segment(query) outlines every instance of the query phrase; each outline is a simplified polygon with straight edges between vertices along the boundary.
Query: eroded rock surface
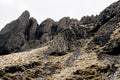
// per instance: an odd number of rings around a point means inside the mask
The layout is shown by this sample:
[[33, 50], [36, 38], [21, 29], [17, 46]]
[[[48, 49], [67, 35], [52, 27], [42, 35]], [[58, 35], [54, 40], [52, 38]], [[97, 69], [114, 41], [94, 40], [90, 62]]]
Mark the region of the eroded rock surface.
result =
[[[41, 80], [41, 79], [46, 80], [97, 80], [119, 80], [120, 78], [120, 23], [120, 1], [117, 1], [109, 6], [105, 9], [98, 15], [94, 16], [84, 16], [80, 21], [76, 19], [72, 19], [69, 17], [65, 17], [59, 20], [60, 21], [55, 21], [49, 18], [45, 20], [40, 24], [39, 25], [37, 21], [34, 17], [30, 17], [30, 13], [28, 11], [24, 11], [20, 17], [6, 25], [0, 32], [0, 62], [1, 60], [0, 67], [0, 79], [3, 80], [30, 80], [34, 79]], [[5, 54], [10, 54], [8, 55]]]

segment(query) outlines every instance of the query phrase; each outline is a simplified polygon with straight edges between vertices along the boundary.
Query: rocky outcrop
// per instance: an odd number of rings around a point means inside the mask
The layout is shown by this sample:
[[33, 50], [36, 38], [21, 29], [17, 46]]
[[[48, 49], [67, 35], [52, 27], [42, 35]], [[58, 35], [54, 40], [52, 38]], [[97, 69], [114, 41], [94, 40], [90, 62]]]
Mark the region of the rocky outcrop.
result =
[[106, 76], [109, 76], [107, 75], [112, 73], [112, 67], [109, 65], [105, 66], [91, 65], [92, 66], [85, 68], [87, 69], [77, 70], [74, 72], [73, 72], [72, 76], [70, 76], [65, 80], [84, 80], [82, 79], [91, 80], [96, 80], [94, 79], [98, 80], [96, 79], [100, 80], [99, 79], [103, 80]]
[[[28, 11], [24, 11], [21, 16], [17, 19], [8, 24], [1, 30], [0, 35], [0, 55], [4, 55], [5, 56], [0, 56], [0, 79], [11, 79], [15, 79], [15, 80], [19, 79], [28, 80], [35, 79], [42, 80], [40, 79], [59, 80], [81, 80], [85, 79], [90, 80], [119, 80], [120, 78], [120, 23], [120, 12], [119, 14], [120, 8], [120, 1], [117, 1], [102, 11], [99, 15], [95, 16], [85, 16], [79, 21], [76, 19], [72, 19], [69, 17], [65, 17], [59, 20], [60, 21], [55, 21], [49, 18], [43, 21], [40, 25], [38, 24], [36, 19], [32, 17], [30, 17], [30, 15]], [[9, 53], [14, 53], [12, 52], [21, 52], [19, 53], [11, 54]], [[8, 55], [6, 57], [6, 54], [10, 54]]]
[[[55, 41], [56, 37], [64, 37], [61, 39], [64, 39], [65, 43], [71, 43], [69, 44], [66, 45], [70, 46], [70, 44], [73, 43], [78, 40], [85, 39], [89, 39], [90, 35], [95, 32], [95, 33], [93, 36], [92, 34], [93, 40], [89, 43], [94, 44], [93, 47], [93, 49], [95, 45], [103, 46], [111, 42], [109, 42], [111, 38], [110, 37], [117, 28], [119, 28], [119, 24], [118, 23], [120, 22], [119, 13], [120, 8], [119, 6], [120, 2], [119, 1], [115, 3], [114, 3], [101, 12], [100, 15], [96, 16], [88, 16], [84, 17], [79, 21], [76, 19], [70, 19], [69, 17], [65, 17], [61, 19], [57, 22], [49, 18], [44, 21], [39, 25], [34, 17], [30, 18], [30, 15], [28, 11], [24, 11], [22, 15], [16, 20], [15, 20], [8, 24], [1, 30], [0, 35], [0, 47], [4, 47], [0, 50], [1, 53], [0, 54], [5, 54], [13, 52], [17, 52], [34, 48], [42, 46], [44, 44], [48, 43], [52, 40]], [[92, 24], [93, 28], [89, 28]], [[79, 43], [83, 44], [82, 42]], [[117, 41], [116, 43], [118, 43]], [[66, 47], [65, 49], [67, 49]], [[87, 27], [84, 27], [85, 26]], [[56, 47], [57, 49], [57, 46]]]
[[[5, 37], [4, 41], [2, 40], [2, 36], [0, 38], [1, 38], [1, 42], [3, 43], [0, 44], [2, 48], [4, 46], [8, 49], [9, 53], [13, 52], [17, 52], [27, 50], [32, 48], [39, 47], [46, 43], [47, 43], [52, 40], [56, 39], [56, 37], [62, 37], [62, 35], [61, 36], [57, 36], [58, 34], [62, 34], [65, 35], [67, 39], [66, 40], [68, 41], [75, 40], [83, 38], [86, 38], [87, 36], [87, 34], [85, 28], [83, 28], [79, 25], [79, 21], [76, 19], [70, 19], [69, 17], [65, 17], [61, 19], [57, 22], [56, 22], [53, 20], [49, 18], [44, 21], [43, 21], [39, 26], [37, 22], [34, 18], [30, 18], [30, 15], [28, 11], [25, 11], [18, 19], [10, 23], [5, 26], [0, 33], [1, 33], [1, 35], [8, 35], [8, 37]], [[1, 52], [1, 54], [4, 54], [5, 50], [2, 49]]]
[[97, 23], [96, 21], [95, 27], [92, 31], [91, 29], [91, 32], [97, 32], [101, 25], [102, 26], [103, 25], [113, 18], [117, 15], [119, 15], [120, 6], [118, 5], [120, 5], [120, 1], [118, 1], [114, 3], [109, 6], [101, 12], [97, 19]]
[[[51, 33], [52, 29], [55, 25], [55, 23], [52, 19], [48, 18], [50, 19], [47, 19], [40, 24], [41, 25], [37, 27], [35, 36], [36, 38], [37, 39], [41, 41], [41, 43], [45, 43], [52, 39], [52, 37]], [[53, 35], [54, 35], [54, 34], [53, 33]]]
[[80, 24], [84, 25], [91, 24], [95, 24], [98, 18], [98, 15], [94, 16], [94, 15], [90, 16], [85, 16], [81, 18], [80, 23]]
[[[108, 43], [107, 49], [105, 49], [106, 52], [111, 55], [119, 55], [120, 53], [119, 54], [120, 50], [120, 42], [116, 41], [112, 41], [109, 45]], [[108, 46], [109, 46], [109, 47], [108, 48]]]
[[20, 17], [16, 20], [13, 21], [8, 24], [2, 29], [0, 33], [2, 34], [7, 33], [12, 33], [10, 34], [17, 32], [22, 32], [19, 30], [24, 30], [24, 29], [27, 25], [29, 21], [30, 13], [28, 11], [24, 11]]
[[29, 23], [28, 26], [25, 27], [25, 40], [35, 40], [36, 30], [38, 26], [38, 22], [37, 24], [36, 18], [35, 20], [33, 17], [29, 19]]
[[[1, 38], [3, 37], [0, 37], [0, 41], [1, 39], [2, 41], [0, 44], [1, 47], [5, 46], [8, 50], [10, 52], [8, 53], [15, 52], [19, 51], [21, 46], [24, 44], [25, 38], [24, 37], [25, 27], [28, 26], [29, 20], [30, 15], [28, 11], [26, 11], [24, 12], [23, 13], [18, 19], [13, 21], [5, 26], [6, 27], [2, 29], [0, 33], [0, 34], [5, 37]], [[5, 52], [4, 51], [6, 50], [3, 50], [3, 52], [2, 50], [0, 54], [4, 54]], [[4, 45], [1, 44], [5, 43], [4, 44]]]
[[[111, 53], [115, 54], [119, 54], [119, 36], [116, 37], [118, 39], [115, 39], [115, 37], [113, 37], [110, 36], [117, 36], [115, 35], [120, 33], [119, 32], [120, 24], [119, 26], [120, 19], [119, 12], [120, 8], [119, 4], [120, 4], [119, 0], [118, 2], [116, 2], [111, 5], [101, 12], [97, 19], [97, 22], [96, 22], [94, 27], [93, 30], [90, 31], [89, 34], [93, 33], [95, 34], [91, 36], [93, 37], [92, 39], [89, 43], [87, 47], [88, 47], [87, 51], [89, 48], [89, 50], [93, 49], [91, 50], [96, 50], [98, 54], [99, 53], [102, 53], [97, 49], [100, 48], [98, 49], [102, 48], [102, 52], [106, 52], [108, 54], [113, 54]], [[96, 45], [100, 47], [98, 47], [96, 49]]]
[[[120, 27], [119, 26], [118, 24], [120, 20], [119, 15], [119, 2], [120, 4], [119, 0], [118, 2], [114, 3], [101, 12], [100, 15], [96, 16], [88, 16], [84, 17], [79, 21], [76, 19], [70, 19], [69, 17], [65, 17], [61, 19], [57, 22], [49, 18], [44, 21], [39, 25], [34, 17], [30, 18], [30, 15], [28, 11], [23, 12], [23, 13], [18, 19], [13, 21], [5, 26], [6, 27], [2, 29], [0, 33], [0, 38], [1, 44], [0, 42], [0, 47], [6, 47], [2, 49], [0, 54], [1, 54], [5, 52], [5, 50], [9, 51], [9, 53], [13, 52], [17, 52], [30, 49], [32, 48], [39, 47], [46, 43], [50, 43], [48, 42], [57, 38], [55, 37], [61, 37], [64, 35], [58, 36], [60, 34], [64, 34], [69, 42], [70, 41], [73, 43], [72, 41], [74, 41], [82, 39], [88, 39], [95, 31], [95, 33], [96, 34], [92, 35], [93, 39], [91, 42], [91, 44], [102, 46], [106, 45], [109, 41], [112, 34], [114, 30], [115, 30]], [[92, 26], [94, 27], [90, 28], [88, 28]], [[85, 26], [87, 27], [84, 27]]]

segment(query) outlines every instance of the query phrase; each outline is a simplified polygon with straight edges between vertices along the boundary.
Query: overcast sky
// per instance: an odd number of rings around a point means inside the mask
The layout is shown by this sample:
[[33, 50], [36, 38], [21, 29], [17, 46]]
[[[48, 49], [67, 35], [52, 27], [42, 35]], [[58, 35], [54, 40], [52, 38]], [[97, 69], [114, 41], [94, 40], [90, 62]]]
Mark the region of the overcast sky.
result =
[[63, 17], [68, 16], [72, 18], [77, 18], [79, 21], [82, 16], [90, 15], [94, 14], [93, 15], [99, 14], [101, 11], [112, 3], [116, 1], [119, 1], [117, 0], [0, 0], [0, 29], [4, 27], [5, 25], [6, 24], [12, 21], [13, 20], [17, 19], [22, 13], [24, 10], [28, 10], [30, 12], [31, 16], [37, 19], [38, 23], [42, 23], [40, 22], [44, 20], [47, 18], [51, 18], [55, 20], [56, 21], [57, 21]]

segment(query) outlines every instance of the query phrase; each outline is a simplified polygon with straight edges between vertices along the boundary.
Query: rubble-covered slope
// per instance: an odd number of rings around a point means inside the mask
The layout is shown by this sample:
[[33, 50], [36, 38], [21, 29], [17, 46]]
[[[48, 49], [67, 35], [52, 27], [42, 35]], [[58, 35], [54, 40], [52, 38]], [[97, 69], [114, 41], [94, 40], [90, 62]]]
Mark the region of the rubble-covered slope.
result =
[[68, 17], [65, 17], [59, 20], [60, 21], [55, 21], [49, 18], [44, 21], [39, 25], [37, 22], [37, 20], [32, 17], [30, 17], [30, 13], [28, 11], [24, 11], [21, 16], [17, 19], [7, 24], [0, 32], [0, 79], [3, 80], [119, 80], [120, 78], [120, 12], [119, 14], [120, 6], [120, 1], [117, 1], [109, 6], [105, 9], [98, 15], [94, 16], [89, 16], [83, 17], [80, 21], [76, 19], [72, 19]]

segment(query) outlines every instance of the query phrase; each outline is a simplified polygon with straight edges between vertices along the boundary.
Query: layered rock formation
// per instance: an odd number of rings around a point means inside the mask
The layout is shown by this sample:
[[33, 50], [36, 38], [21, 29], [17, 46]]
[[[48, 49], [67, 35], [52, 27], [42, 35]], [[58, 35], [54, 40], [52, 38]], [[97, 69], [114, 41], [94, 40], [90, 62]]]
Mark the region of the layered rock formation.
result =
[[[2, 60], [0, 64], [0, 79], [5, 80], [9, 80], [13, 79], [18, 80], [28, 80], [35, 79], [42, 80], [40, 79], [57, 80], [111, 80], [119, 80], [120, 78], [120, 23], [120, 1], [117, 1], [102, 11], [99, 15], [93, 16], [87, 16], [83, 17], [79, 22], [77, 19], [72, 19], [68, 17], [65, 17], [59, 20], [60, 21], [55, 21], [49, 18], [44, 21], [39, 25], [37, 22], [37, 20], [32, 17], [30, 17], [30, 13], [28, 11], [24, 11], [20, 17], [6, 25], [0, 32], [0, 60]], [[13, 57], [14, 58], [10, 60], [11, 62], [8, 61], [9, 57]], [[15, 53], [15, 52], [19, 52], [20, 53]], [[5, 55], [8, 54], [10, 55]]]
[[[85, 28], [81, 27], [78, 20], [74, 19], [70, 19], [69, 17], [65, 17], [60, 20], [61, 21], [56, 22], [53, 20], [49, 18], [44, 21], [43, 21], [39, 26], [37, 22], [34, 18], [30, 18], [30, 15], [28, 11], [25, 11], [17, 20], [13, 21], [5, 26], [6, 27], [2, 29], [0, 33], [1, 37], [0, 36], [1, 43], [0, 45], [2, 49], [0, 50], [1, 54], [0, 52], [1, 55], [8, 54], [12, 52], [16, 52], [23, 51], [33, 48], [39, 47], [43, 45], [43, 44], [48, 42], [54, 39], [58, 36], [61, 35], [60, 37], [64, 37], [63, 36], [69, 40], [68, 42], [72, 40], [74, 41], [75, 40], [82, 38], [86, 38], [87, 36], [87, 34]], [[5, 37], [2, 37], [3, 36]]]

